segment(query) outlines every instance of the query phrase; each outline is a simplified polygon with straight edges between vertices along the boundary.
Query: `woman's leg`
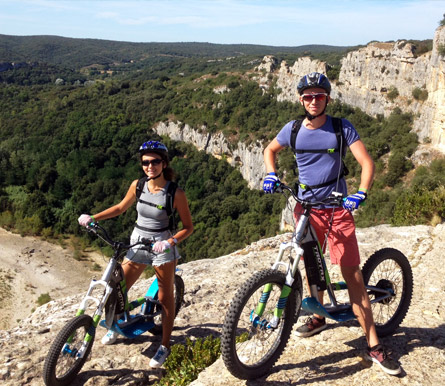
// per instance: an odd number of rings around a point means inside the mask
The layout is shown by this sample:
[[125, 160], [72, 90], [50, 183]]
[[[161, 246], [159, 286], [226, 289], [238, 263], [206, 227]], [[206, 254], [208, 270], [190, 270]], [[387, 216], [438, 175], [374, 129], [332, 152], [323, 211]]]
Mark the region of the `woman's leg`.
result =
[[162, 326], [163, 330], [162, 337], [162, 345], [168, 348], [170, 347], [170, 339], [173, 328], [175, 316], [174, 282], [174, 278], [176, 263], [176, 261], [173, 261], [154, 267], [155, 269], [159, 287], [159, 292], [158, 297], [163, 307], [162, 316]]
[[140, 276], [146, 267], [147, 266], [146, 264], [136, 263], [126, 259], [123, 261], [122, 266], [124, 272], [124, 276], [126, 281], [127, 291], [128, 291], [137, 280]]
[[[129, 260], [125, 259], [122, 265], [123, 271], [126, 282], [127, 292], [136, 281], [144, 270], [146, 266], [145, 264], [135, 263]], [[108, 330], [105, 336], [101, 340], [102, 344], [108, 345], [113, 344], [116, 340], [119, 334], [116, 332], [111, 331], [113, 330]]]

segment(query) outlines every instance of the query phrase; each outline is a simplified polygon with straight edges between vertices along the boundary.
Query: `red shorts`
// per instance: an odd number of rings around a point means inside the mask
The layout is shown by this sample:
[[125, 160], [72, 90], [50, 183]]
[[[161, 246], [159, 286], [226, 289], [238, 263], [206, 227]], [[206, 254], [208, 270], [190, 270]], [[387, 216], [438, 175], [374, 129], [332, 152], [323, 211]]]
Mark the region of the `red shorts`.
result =
[[[355, 223], [351, 212], [342, 208], [335, 208], [331, 231], [329, 232], [328, 241], [331, 263], [349, 267], [360, 265], [360, 258], [358, 244], [355, 232]], [[324, 209], [312, 209], [312, 214], [310, 219], [310, 223], [314, 228], [321, 246], [324, 246], [326, 233], [329, 228], [329, 223], [332, 216], [332, 208]], [[294, 217], [297, 222], [303, 211], [301, 205], [297, 203], [294, 210]]]

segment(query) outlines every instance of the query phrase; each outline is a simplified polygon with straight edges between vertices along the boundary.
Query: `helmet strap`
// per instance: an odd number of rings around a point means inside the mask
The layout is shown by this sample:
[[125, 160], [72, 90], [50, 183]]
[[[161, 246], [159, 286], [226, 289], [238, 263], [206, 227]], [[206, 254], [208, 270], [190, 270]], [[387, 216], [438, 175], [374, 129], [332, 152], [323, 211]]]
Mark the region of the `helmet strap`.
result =
[[156, 176], [151, 178], [147, 178], [147, 181], [152, 180], [154, 180], [158, 178], [163, 174], [163, 170], [162, 169], [161, 173], [160, 173]]
[[326, 104], [323, 110], [320, 114], [316, 115], [313, 115], [309, 113], [306, 109], [305, 107], [304, 109], [306, 118], [310, 121], [311, 121], [320, 116], [324, 115], [327, 107], [328, 102], [326, 102]]

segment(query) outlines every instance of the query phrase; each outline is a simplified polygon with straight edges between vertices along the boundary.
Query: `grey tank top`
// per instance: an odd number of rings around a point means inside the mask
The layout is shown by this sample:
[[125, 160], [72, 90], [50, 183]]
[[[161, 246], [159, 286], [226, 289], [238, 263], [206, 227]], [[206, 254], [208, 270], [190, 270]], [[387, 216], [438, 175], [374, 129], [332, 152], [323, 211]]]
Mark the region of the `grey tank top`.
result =
[[[168, 228], [169, 224], [169, 218], [165, 209], [160, 209], [151, 205], [138, 201], [136, 208], [138, 215], [137, 220], [137, 224], [142, 227], [150, 229], [159, 229]], [[148, 189], [147, 183], [145, 183], [140, 197], [140, 200], [164, 207], [166, 206], [166, 197], [167, 189], [171, 181], [167, 181], [167, 183], [158, 193], [150, 193]], [[158, 232], [149, 232], [152, 233], [160, 233]]]

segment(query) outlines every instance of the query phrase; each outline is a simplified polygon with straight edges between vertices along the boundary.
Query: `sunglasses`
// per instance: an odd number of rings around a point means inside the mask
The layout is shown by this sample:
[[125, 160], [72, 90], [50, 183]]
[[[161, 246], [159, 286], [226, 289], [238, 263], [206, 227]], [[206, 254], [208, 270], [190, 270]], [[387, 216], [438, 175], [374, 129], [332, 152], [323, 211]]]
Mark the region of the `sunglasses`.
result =
[[156, 166], [160, 165], [162, 163], [162, 159], [154, 158], [156, 159], [150, 160], [144, 160], [141, 162], [143, 166], [147, 166], [151, 165]]
[[324, 101], [328, 94], [326, 93], [316, 93], [314, 94], [306, 94], [302, 95], [302, 100], [306, 102], [311, 102], [315, 99], [317, 101]]

